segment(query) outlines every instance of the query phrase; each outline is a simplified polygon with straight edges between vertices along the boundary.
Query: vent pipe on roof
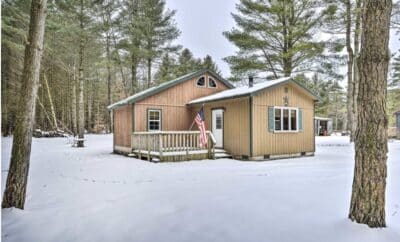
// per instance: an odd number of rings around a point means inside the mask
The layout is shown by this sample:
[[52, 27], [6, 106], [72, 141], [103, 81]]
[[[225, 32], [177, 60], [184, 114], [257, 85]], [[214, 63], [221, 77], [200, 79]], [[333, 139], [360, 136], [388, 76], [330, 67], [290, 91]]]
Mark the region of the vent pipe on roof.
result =
[[253, 87], [254, 83], [253, 78], [253, 76], [249, 75], [249, 77], [248, 84], [249, 88]]

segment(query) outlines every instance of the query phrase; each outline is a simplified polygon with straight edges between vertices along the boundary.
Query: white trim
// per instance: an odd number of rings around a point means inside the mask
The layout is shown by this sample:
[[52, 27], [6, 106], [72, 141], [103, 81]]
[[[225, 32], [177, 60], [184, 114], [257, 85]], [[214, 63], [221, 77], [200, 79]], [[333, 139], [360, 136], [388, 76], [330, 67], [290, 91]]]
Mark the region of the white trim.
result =
[[[298, 133], [299, 131], [299, 108], [297, 107], [290, 107], [274, 106], [274, 133]], [[275, 110], [277, 109], [281, 110], [281, 130], [276, 130], [275, 127]], [[288, 110], [288, 130], [283, 130], [283, 110]], [[292, 130], [291, 127], [291, 111], [294, 110], [296, 111], [296, 130]]]
[[[205, 75], [204, 75], [200, 76], [200, 77], [196, 79], [196, 86], [199, 87], [203, 88], [207, 88], [207, 79]], [[204, 85], [203, 86], [199, 85], [198, 84], [199, 79], [202, 79], [200, 78], [204, 78]]]
[[[214, 89], [218, 88], [218, 85], [216, 80], [215, 79], [215, 78], [208, 76], [207, 81], [207, 87], [213, 89]], [[215, 87], [211, 87], [209, 84], [210, 84], [210, 79], [215, 83]]]
[[[161, 131], [161, 122], [162, 124], [161, 110], [159, 109], [148, 109], [147, 112], [147, 123], [148, 131], [151, 132], [156, 132]], [[159, 123], [159, 129], [155, 130], [152, 130], [150, 129], [150, 112], [158, 112], [159, 114], [159, 119], [157, 120], [151, 120], [152, 121], [158, 121]]]

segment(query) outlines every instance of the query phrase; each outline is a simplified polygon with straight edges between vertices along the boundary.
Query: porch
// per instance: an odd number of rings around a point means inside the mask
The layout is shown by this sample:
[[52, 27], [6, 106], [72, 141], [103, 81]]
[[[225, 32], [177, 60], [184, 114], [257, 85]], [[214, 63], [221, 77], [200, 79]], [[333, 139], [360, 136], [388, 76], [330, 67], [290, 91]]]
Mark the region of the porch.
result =
[[196, 160], [207, 159], [226, 158], [231, 157], [225, 150], [216, 148], [216, 140], [212, 132], [208, 131], [206, 132], [208, 140], [207, 147], [201, 147], [199, 142], [200, 138], [200, 131], [161, 131], [157, 132], [134, 132], [131, 137], [131, 147], [132, 153], [128, 155], [142, 159], [146, 159], [150, 161], [179, 161]]

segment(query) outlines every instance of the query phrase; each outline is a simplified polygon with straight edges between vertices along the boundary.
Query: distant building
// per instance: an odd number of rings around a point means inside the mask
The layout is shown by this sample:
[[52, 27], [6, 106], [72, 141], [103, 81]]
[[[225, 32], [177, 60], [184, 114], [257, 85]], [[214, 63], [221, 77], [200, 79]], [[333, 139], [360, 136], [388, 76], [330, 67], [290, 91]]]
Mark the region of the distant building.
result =
[[332, 134], [333, 130], [333, 121], [331, 118], [315, 117], [314, 116], [315, 127], [314, 131], [316, 136], [327, 136]]

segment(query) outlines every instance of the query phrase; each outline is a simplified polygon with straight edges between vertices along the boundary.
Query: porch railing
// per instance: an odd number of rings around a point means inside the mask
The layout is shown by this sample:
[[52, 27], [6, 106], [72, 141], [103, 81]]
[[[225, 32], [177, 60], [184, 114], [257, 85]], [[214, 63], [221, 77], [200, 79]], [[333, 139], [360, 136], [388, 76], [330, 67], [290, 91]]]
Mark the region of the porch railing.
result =
[[178, 154], [184, 152], [188, 153], [195, 151], [207, 150], [208, 158], [213, 159], [215, 154], [215, 147], [216, 141], [214, 136], [210, 131], [206, 131], [208, 139], [207, 147], [200, 147], [200, 131], [161, 131], [159, 132], [134, 132], [131, 137], [132, 150], [148, 152], [150, 157], [150, 154], [156, 152], [161, 158], [163, 155], [163, 153], [168, 153], [175, 152]]

